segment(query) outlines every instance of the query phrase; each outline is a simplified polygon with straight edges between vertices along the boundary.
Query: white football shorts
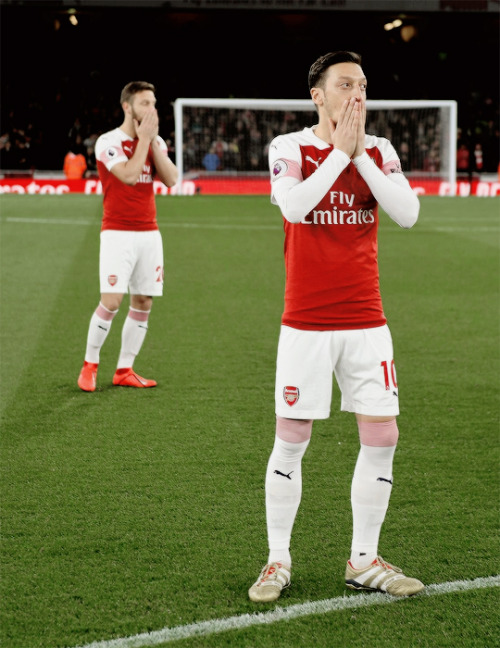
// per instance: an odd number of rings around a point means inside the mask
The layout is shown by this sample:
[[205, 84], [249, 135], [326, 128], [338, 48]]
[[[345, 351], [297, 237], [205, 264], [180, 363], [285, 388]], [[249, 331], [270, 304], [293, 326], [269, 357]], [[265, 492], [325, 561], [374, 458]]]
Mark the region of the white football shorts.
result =
[[388, 326], [355, 330], [329, 331], [318, 331], [300, 330], [285, 326], [281, 326], [277, 357], [275, 392], [276, 414], [280, 417], [302, 419], [325, 419], [330, 417], [333, 375], [335, 376], [341, 395], [341, 410], [370, 416], [397, 416], [399, 412], [398, 389], [394, 363], [392, 338]]
[[163, 296], [164, 264], [162, 238], [159, 230], [145, 231], [133, 231], [103, 230], [100, 235], [100, 255], [99, 268], [101, 293], [129, 293], [134, 295], [155, 296]]

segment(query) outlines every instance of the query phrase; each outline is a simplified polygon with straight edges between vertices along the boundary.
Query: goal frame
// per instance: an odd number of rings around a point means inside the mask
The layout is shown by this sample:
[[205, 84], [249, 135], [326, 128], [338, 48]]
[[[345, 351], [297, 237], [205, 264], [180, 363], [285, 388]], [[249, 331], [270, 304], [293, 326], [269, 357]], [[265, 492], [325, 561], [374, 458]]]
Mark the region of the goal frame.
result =
[[[175, 139], [175, 159], [179, 175], [177, 184], [178, 188], [177, 194], [181, 196], [184, 176], [183, 159], [183, 107], [193, 107], [252, 110], [252, 109], [273, 110], [315, 111], [315, 107], [312, 101], [308, 99], [299, 100], [289, 99], [265, 99], [179, 98], [174, 101]], [[367, 110], [376, 110], [432, 108], [449, 108], [450, 116], [447, 135], [449, 142], [448, 176], [442, 178], [455, 187], [456, 178], [457, 129], [458, 125], [457, 104], [456, 100], [366, 100]]]

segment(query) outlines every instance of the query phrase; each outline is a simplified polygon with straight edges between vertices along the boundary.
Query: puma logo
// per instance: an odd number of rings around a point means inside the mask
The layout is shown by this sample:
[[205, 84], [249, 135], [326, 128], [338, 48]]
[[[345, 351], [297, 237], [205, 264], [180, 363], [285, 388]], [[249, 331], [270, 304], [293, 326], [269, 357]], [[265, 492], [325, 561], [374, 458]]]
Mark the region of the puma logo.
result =
[[319, 162], [320, 162], [322, 158], [319, 158], [317, 161], [312, 158], [309, 156], [305, 156], [305, 160], [307, 160], [316, 165], [317, 168], [319, 168]]
[[283, 473], [278, 470], [274, 470], [274, 473], [284, 477], [290, 480], [292, 479], [290, 476], [294, 471], [289, 472], [291, 473], [285, 474]]
[[387, 479], [380, 477], [376, 479], [378, 480], [376, 481], [381, 481], [389, 483], [392, 485], [392, 480]]

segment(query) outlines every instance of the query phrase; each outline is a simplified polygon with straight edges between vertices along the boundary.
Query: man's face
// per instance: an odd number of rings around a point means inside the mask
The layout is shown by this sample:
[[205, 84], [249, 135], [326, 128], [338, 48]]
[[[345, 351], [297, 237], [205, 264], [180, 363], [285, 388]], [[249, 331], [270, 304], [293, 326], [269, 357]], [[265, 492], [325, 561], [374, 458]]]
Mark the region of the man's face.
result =
[[330, 118], [337, 123], [343, 102], [353, 97], [364, 103], [366, 100], [366, 93], [367, 81], [362, 69], [358, 64], [346, 62], [333, 65], [327, 70], [324, 88], [311, 88], [311, 95], [319, 110], [326, 112], [326, 116]]
[[131, 117], [140, 123], [144, 117], [145, 113], [154, 109], [156, 104], [156, 99], [154, 93], [149, 90], [144, 90], [134, 95], [130, 104], [128, 104]]

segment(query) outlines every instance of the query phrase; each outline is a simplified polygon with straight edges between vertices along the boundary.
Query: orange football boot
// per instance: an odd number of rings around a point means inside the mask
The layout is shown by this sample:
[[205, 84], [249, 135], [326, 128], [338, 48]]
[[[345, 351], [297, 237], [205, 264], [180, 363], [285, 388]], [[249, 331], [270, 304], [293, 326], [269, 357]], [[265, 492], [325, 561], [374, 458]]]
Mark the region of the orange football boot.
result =
[[157, 382], [153, 380], [144, 378], [140, 376], [131, 368], [124, 368], [120, 369], [117, 369], [113, 378], [113, 385], [118, 386], [124, 386], [140, 388], [148, 388], [157, 386]]
[[78, 381], [78, 385], [80, 389], [87, 392], [91, 392], [95, 391], [96, 387], [96, 381], [98, 366], [100, 366], [96, 363], [90, 363], [85, 361], [79, 376]]

